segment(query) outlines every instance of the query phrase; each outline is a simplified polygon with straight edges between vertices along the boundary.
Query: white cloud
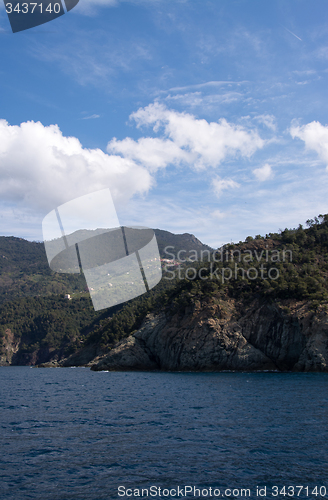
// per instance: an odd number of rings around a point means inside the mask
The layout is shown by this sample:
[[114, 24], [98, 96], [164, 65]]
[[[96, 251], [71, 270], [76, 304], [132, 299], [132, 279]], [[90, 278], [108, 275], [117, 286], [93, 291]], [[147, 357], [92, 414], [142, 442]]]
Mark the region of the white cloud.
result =
[[216, 178], [212, 180], [212, 185], [214, 189], [215, 194], [219, 197], [222, 193], [222, 190], [239, 188], [240, 184], [231, 179], [224, 179]]
[[88, 116], [81, 118], [85, 120], [91, 119], [95, 119], [100, 118], [100, 115], [96, 114], [94, 114], [92, 115]]
[[171, 162], [175, 164], [185, 162], [198, 169], [219, 166], [222, 161], [228, 157], [234, 157], [238, 156], [249, 157], [258, 149], [263, 147], [264, 143], [255, 130], [247, 131], [243, 127], [228, 123], [224, 118], [217, 122], [208, 122], [204, 119], [197, 119], [191, 114], [178, 112], [167, 108], [163, 105], [156, 102], [144, 108], [141, 108], [129, 117], [137, 122], [137, 127], [152, 126], [155, 133], [162, 133], [163, 139], [154, 139], [146, 138], [136, 141], [129, 139], [111, 141], [108, 146], [108, 151], [114, 151], [123, 155], [127, 154], [129, 158], [139, 161], [145, 161], [149, 168], [155, 169]]
[[204, 83], [185, 86], [183, 87], [174, 87], [168, 90], [175, 92], [176, 91], [183, 91], [191, 89], [201, 89], [211, 87], [219, 87], [228, 85], [230, 86], [234, 84], [238, 86], [249, 82], [245, 81], [239, 81], [241, 82], [235, 81], [210, 81]]
[[211, 217], [215, 219], [221, 220], [225, 218], [226, 218], [226, 214], [222, 212], [219, 210], [214, 210], [214, 211], [210, 213]]
[[[131, 116], [138, 126], [151, 125], [160, 137], [142, 137], [138, 140], [127, 138], [121, 141], [114, 138], [108, 144], [106, 153], [98, 149], [85, 149], [76, 137], [65, 137], [57, 125], [45, 126], [41, 123], [31, 121], [12, 126], [4, 120], [0, 120], [0, 194], [3, 207], [16, 205], [16, 215], [12, 215], [18, 222], [23, 220], [17, 213], [28, 213], [30, 218], [41, 216], [61, 204], [83, 195], [109, 187], [118, 210], [121, 210], [134, 195], [147, 193], [155, 183], [153, 173], [169, 165], [176, 166], [180, 165], [199, 168], [218, 167], [226, 157], [249, 156], [265, 143], [256, 132], [231, 124], [224, 120], [210, 123], [203, 119], [197, 119], [192, 115], [171, 110], [162, 105], [156, 103], [139, 110]], [[217, 196], [225, 189], [234, 188], [239, 186], [235, 181], [214, 179], [213, 184]]]
[[267, 162], [266, 164], [259, 168], [253, 170], [253, 173], [260, 182], [265, 181], [273, 177], [273, 172], [271, 167]]
[[316, 71], [312, 69], [310, 70], [294, 70], [291, 72], [297, 75], [297, 76], [312, 75], [316, 74]]
[[137, 193], [143, 193], [149, 190], [152, 184], [152, 178], [147, 170], [129, 159], [118, 156], [111, 156], [98, 149], [85, 149], [76, 137], [64, 137], [57, 125], [44, 126], [41, 122], [27, 122], [17, 126], [11, 126], [4, 120], [0, 120], [0, 194], [3, 202], [13, 202], [37, 210], [49, 210], [63, 203], [81, 195], [109, 187], [116, 202], [122, 203]]
[[310, 150], [314, 150], [318, 155], [320, 159], [328, 164], [328, 126], [323, 126], [320, 122], [314, 121], [303, 126], [291, 126], [290, 133], [293, 139], [296, 137], [304, 141], [306, 148]]
[[256, 120], [260, 123], [261, 123], [274, 132], [276, 131], [275, 117], [273, 115], [263, 114], [264, 115], [259, 115], [255, 117]]
[[153, 138], [142, 138], [135, 142], [132, 138], [127, 138], [121, 141], [119, 141], [115, 138], [107, 144], [107, 150], [109, 153], [122, 154], [124, 158], [128, 158], [140, 163], [152, 171], [165, 167], [169, 164], [177, 165], [181, 162], [190, 163], [194, 160], [194, 155], [182, 149], [172, 141], [167, 139]]
[[[38, 60], [57, 68], [67, 74], [84, 87], [91, 85], [100, 88], [107, 93], [115, 94], [116, 99], [120, 100], [120, 95], [127, 84], [121, 85], [129, 73], [134, 82], [138, 81], [137, 74], [142, 80], [145, 62], [150, 62], [156, 59], [156, 49], [143, 37], [136, 36], [133, 32], [128, 36], [122, 36], [118, 43], [117, 33], [100, 27], [96, 30], [84, 30], [82, 35], [75, 31], [69, 43], [63, 38], [53, 41], [49, 39], [43, 39], [29, 45], [29, 53]], [[96, 9], [90, 9], [96, 14]], [[81, 0], [77, 7], [83, 2]], [[134, 84], [133, 89], [137, 90]]]
[[244, 94], [232, 91], [219, 94], [213, 94], [205, 95], [201, 92], [197, 91], [198, 92], [194, 92], [182, 94], [169, 94], [165, 97], [165, 101], [170, 102], [178, 102], [179, 106], [190, 107], [198, 107], [203, 110], [212, 110], [214, 106], [229, 104], [233, 102], [240, 101]]

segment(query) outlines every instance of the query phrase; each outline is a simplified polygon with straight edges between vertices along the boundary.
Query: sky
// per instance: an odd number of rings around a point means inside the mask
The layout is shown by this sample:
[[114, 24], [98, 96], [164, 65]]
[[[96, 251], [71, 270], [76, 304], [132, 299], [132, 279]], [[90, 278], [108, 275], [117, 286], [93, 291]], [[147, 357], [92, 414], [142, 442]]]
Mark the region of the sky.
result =
[[306, 220], [328, 212], [328, 127], [327, 123], [328, 29], [327, 0], [270, 0], [81, 0], [75, 8], [63, 16], [39, 27], [13, 34], [3, 4], [0, 9], [0, 234], [42, 241], [42, 220], [53, 209], [80, 196], [107, 188], [111, 191], [120, 224], [152, 227], [179, 233], [191, 233], [212, 247], [305, 224]]

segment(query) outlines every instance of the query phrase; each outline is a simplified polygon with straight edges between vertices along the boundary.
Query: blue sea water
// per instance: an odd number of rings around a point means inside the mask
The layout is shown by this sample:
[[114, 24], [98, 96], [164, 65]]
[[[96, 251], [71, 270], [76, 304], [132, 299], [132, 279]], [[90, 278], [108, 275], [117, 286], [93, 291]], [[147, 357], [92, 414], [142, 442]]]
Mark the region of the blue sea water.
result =
[[[40, 369], [25, 367], [0, 368], [1, 443], [0, 462], [0, 498], [19, 500], [97, 500], [136, 498], [143, 488], [150, 498], [199, 498], [199, 494], [208, 498], [292, 498], [328, 498], [328, 374], [265, 373], [195, 373], [93, 372], [86, 368]], [[183, 490], [184, 486], [197, 487], [199, 491]], [[292, 490], [289, 486], [303, 486], [302, 490]], [[262, 497], [256, 493], [256, 487], [261, 488]], [[237, 489], [250, 489], [250, 494]]]

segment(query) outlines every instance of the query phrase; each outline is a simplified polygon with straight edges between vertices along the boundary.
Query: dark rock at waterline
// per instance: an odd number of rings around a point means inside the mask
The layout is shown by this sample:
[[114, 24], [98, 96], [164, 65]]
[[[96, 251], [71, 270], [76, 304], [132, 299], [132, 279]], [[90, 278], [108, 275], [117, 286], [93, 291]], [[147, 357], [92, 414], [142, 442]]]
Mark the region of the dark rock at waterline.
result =
[[105, 355], [92, 365], [92, 370], [158, 370], [181, 371], [220, 371], [224, 370], [247, 371], [268, 370], [291, 371], [328, 371], [328, 315], [324, 308], [315, 314], [309, 308], [309, 304], [305, 302], [297, 302], [289, 303], [288, 314], [285, 307], [272, 303], [254, 301], [244, 312], [241, 305], [232, 299], [222, 300], [207, 297], [203, 302], [197, 301], [183, 311], [172, 316], [164, 313], [156, 315], [148, 315], [141, 328], [115, 346]]

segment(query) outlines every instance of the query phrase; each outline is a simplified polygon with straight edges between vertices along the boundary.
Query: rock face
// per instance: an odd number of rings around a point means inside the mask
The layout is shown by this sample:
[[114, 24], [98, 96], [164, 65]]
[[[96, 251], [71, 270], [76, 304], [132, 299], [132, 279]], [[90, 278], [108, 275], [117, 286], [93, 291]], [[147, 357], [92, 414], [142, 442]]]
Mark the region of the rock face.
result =
[[4, 335], [0, 341], [0, 366], [9, 366], [12, 362], [13, 357], [17, 352], [19, 348], [19, 339], [16, 339], [13, 333], [10, 329], [5, 329]]
[[223, 301], [213, 298], [207, 298], [201, 303], [197, 301], [183, 311], [172, 316], [162, 313], [156, 316], [149, 315], [140, 329], [117, 345], [107, 354], [90, 367], [94, 370], [159, 370], [182, 371], [210, 371], [233, 370], [244, 371], [267, 370], [298, 371], [328, 371], [328, 315], [323, 305], [315, 314], [309, 308], [308, 302], [288, 304], [288, 308], [265, 302], [254, 301], [244, 312], [234, 299]]
[[3, 336], [0, 339], [0, 366], [20, 365], [21, 366], [30, 366], [46, 362], [50, 360], [56, 364], [61, 354], [59, 350], [53, 349], [47, 347], [41, 348], [27, 352], [21, 351], [22, 343], [21, 338], [14, 335], [14, 334], [10, 329], [6, 329]]

